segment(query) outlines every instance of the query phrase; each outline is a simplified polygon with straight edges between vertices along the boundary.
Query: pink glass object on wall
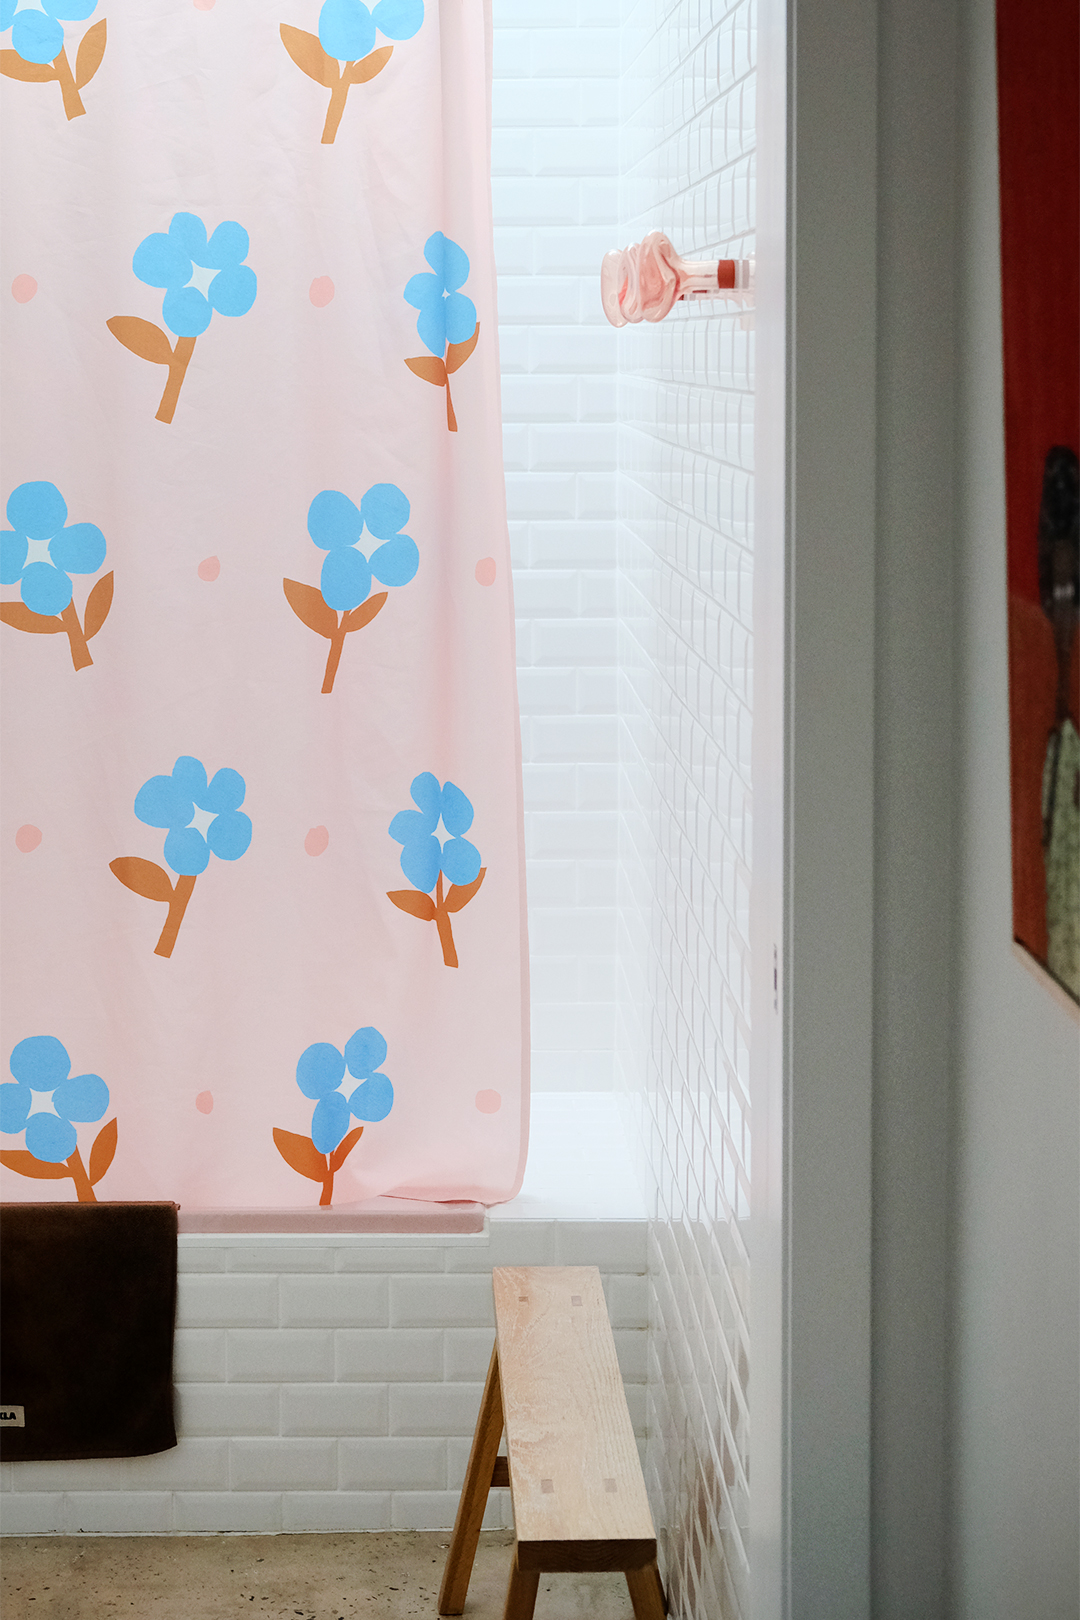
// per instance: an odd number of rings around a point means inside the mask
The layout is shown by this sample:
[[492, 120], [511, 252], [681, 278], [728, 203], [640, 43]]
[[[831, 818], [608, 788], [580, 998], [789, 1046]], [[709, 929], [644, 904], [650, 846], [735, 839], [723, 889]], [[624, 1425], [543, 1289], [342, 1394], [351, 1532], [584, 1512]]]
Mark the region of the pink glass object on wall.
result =
[[683, 260], [664, 233], [652, 231], [638, 244], [606, 253], [601, 265], [601, 298], [605, 316], [614, 327], [662, 320], [681, 299], [726, 298], [743, 306], [751, 300], [753, 289], [754, 261], [726, 259], [703, 261]]

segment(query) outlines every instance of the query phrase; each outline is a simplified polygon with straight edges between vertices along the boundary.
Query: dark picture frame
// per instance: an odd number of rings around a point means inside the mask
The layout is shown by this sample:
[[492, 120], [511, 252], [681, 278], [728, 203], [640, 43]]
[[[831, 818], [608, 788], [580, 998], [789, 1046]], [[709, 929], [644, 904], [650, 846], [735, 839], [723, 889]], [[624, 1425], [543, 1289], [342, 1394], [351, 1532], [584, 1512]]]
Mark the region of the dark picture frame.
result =
[[1013, 932], [1015, 943], [1080, 1006], [1080, 546], [1077, 457], [1080, 446], [1080, 7], [1075, 0], [997, 0], [997, 26], [1006, 511]]

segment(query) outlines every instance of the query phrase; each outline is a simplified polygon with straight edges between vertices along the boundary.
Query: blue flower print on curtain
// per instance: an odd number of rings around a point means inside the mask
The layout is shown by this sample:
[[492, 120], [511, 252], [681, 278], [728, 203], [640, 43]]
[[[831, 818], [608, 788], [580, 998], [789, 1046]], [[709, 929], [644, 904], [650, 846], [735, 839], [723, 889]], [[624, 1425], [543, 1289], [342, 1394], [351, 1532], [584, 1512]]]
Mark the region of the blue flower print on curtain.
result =
[[[414, 541], [402, 531], [410, 516], [410, 502], [395, 484], [372, 485], [362, 498], [359, 507], [341, 491], [322, 490], [310, 504], [307, 522], [309, 535], [316, 546], [327, 554], [321, 568], [320, 588], [287, 578], [282, 581], [285, 595], [296, 616], [312, 630], [331, 641], [321, 692], [332, 692], [346, 634], [368, 625], [387, 602], [388, 590], [371, 594], [372, 578], [391, 588], [410, 583], [419, 566], [419, 551]], [[364, 527], [379, 544], [369, 555], [359, 548]]]
[[[315, 1102], [310, 1138], [275, 1127], [272, 1136], [280, 1153], [292, 1169], [322, 1185], [321, 1206], [331, 1205], [334, 1177], [362, 1135], [364, 1125], [349, 1130], [352, 1117], [368, 1123], [378, 1123], [390, 1113], [394, 1098], [393, 1084], [382, 1070], [388, 1051], [386, 1040], [376, 1028], [368, 1026], [357, 1029], [345, 1044], [343, 1053], [329, 1042], [314, 1043], [301, 1054], [296, 1070], [296, 1080], [302, 1095]], [[347, 1096], [341, 1086], [347, 1074], [360, 1082]]]
[[[389, 900], [401, 910], [423, 921], [436, 921], [445, 966], [457, 968], [459, 963], [449, 915], [461, 910], [477, 894], [486, 874], [478, 848], [463, 836], [472, 827], [474, 808], [462, 790], [449, 780], [441, 786], [435, 775], [424, 771], [411, 783], [411, 796], [418, 809], [398, 812], [390, 823], [389, 835], [403, 846], [400, 858], [401, 869], [414, 888], [387, 892]], [[440, 821], [449, 837], [442, 842], [436, 834]], [[450, 882], [444, 893], [444, 875]]]
[[243, 776], [229, 767], [218, 770], [209, 782], [202, 762], [190, 756], [179, 757], [170, 775], [152, 776], [137, 793], [134, 806], [136, 817], [150, 827], [167, 829], [163, 857], [177, 877], [174, 885], [164, 868], [140, 857], [120, 857], [110, 862], [110, 870], [128, 888], [143, 897], [168, 904], [168, 914], [154, 953], [169, 958], [198, 876], [207, 869], [211, 854], [222, 860], [234, 861], [242, 857], [251, 842], [252, 823], [240, 809], [247, 791]]
[[95, 75], [105, 53], [107, 28], [105, 18], [93, 24], [84, 34], [78, 48], [73, 72], [67, 55], [64, 22], [85, 22], [96, 9], [97, 0], [41, 0], [41, 9], [15, 0], [0, 0], [0, 33], [11, 29], [13, 50], [0, 52], [0, 73], [10, 78], [30, 82], [58, 81], [68, 122], [86, 112], [79, 93]]
[[380, 0], [371, 10], [360, 0], [325, 0], [319, 15], [317, 36], [287, 24], [280, 24], [280, 38], [293, 61], [308, 77], [332, 91], [322, 134], [322, 144], [334, 143], [351, 85], [368, 82], [385, 67], [393, 53], [393, 45], [375, 49], [376, 32], [401, 43], [417, 34], [424, 20], [424, 0]]
[[94, 664], [87, 643], [100, 630], [110, 610], [113, 593], [113, 571], [98, 580], [88, 595], [81, 623], [73, 601], [72, 575], [95, 574], [106, 558], [106, 540], [100, 529], [92, 523], [67, 524], [68, 508], [58, 488], [49, 481], [34, 481], [21, 484], [10, 495], [5, 512], [13, 528], [0, 531], [0, 583], [20, 586], [21, 601], [0, 603], [0, 620], [20, 630], [39, 634], [66, 633], [76, 671]]
[[165, 291], [161, 318], [176, 338], [175, 347], [161, 328], [136, 316], [116, 316], [106, 322], [114, 337], [137, 356], [168, 367], [168, 377], [155, 420], [171, 424], [196, 339], [208, 329], [214, 312], [234, 318], [249, 312], [257, 295], [257, 276], [245, 262], [249, 249], [249, 233], [233, 220], [220, 223], [209, 237], [202, 219], [191, 213], [174, 214], [167, 233], [153, 232], [140, 243], [133, 257], [133, 273], [145, 284]]
[[88, 1164], [84, 1164], [78, 1145], [77, 1124], [100, 1121], [109, 1106], [109, 1089], [97, 1074], [71, 1075], [71, 1059], [64, 1045], [54, 1036], [31, 1036], [15, 1044], [8, 1063], [15, 1082], [0, 1084], [0, 1131], [6, 1134], [24, 1133], [25, 1149], [0, 1149], [0, 1163], [22, 1175], [38, 1179], [73, 1179], [79, 1202], [97, 1202], [93, 1188], [106, 1174], [114, 1157], [117, 1141], [117, 1123], [115, 1117], [97, 1133], [91, 1147]]
[[463, 249], [437, 231], [425, 242], [424, 255], [432, 272], [415, 274], [406, 284], [404, 295], [406, 302], [419, 311], [416, 330], [431, 355], [405, 359], [405, 363], [413, 373], [435, 385], [446, 388], [447, 425], [450, 432], [458, 432], [458, 427], [451, 396], [449, 377], [465, 363], [475, 349], [479, 332], [476, 307], [460, 290], [469, 275], [469, 260]]

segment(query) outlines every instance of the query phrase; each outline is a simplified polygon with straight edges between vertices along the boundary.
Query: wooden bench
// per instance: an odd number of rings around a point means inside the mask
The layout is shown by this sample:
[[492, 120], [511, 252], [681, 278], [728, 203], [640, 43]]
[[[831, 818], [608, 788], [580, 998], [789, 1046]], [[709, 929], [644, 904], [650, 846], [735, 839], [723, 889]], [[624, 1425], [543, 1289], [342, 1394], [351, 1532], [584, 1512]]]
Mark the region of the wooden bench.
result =
[[[462, 1614], [490, 1486], [510, 1486], [515, 1524], [515, 1545], [503, 1620], [531, 1620], [541, 1572], [624, 1571], [636, 1620], [664, 1620], [665, 1602], [656, 1562], [656, 1539], [600, 1280], [596, 1267], [506, 1267], [493, 1270], [496, 1336], [438, 1603], [439, 1615]], [[506, 1456], [497, 1455], [505, 1426]]]

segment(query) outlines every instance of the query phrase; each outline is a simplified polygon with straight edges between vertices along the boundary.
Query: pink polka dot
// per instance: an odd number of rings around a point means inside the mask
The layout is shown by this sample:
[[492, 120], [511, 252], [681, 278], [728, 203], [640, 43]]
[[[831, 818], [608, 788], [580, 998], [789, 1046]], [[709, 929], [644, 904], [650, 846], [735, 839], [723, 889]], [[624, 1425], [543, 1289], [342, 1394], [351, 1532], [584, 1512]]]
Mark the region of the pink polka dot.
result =
[[318, 826], [310, 829], [305, 838], [304, 843], [305, 851], [311, 856], [319, 856], [327, 849], [329, 840], [329, 833], [325, 826]]
[[201, 11], [209, 11], [213, 9], [217, 0], [193, 0], [193, 4], [195, 8]]
[[197, 571], [199, 578], [208, 582], [214, 582], [220, 575], [220, 561], [215, 555], [202, 560], [198, 566]]
[[320, 308], [327, 306], [335, 296], [335, 286], [331, 278], [324, 276], [313, 279], [308, 293], [310, 301], [315, 307]]
[[494, 1114], [500, 1110], [502, 1101], [500, 1092], [493, 1090], [480, 1090], [475, 1097], [475, 1106], [478, 1111], [485, 1114]]
[[[210, 1114], [214, 1106], [214, 1101], [212, 1093], [208, 1090], [199, 1093], [196, 1097], [195, 1102], [195, 1106], [198, 1111], [203, 1114]], [[211, 5], [214, 0], [210, 0]]]
[[17, 830], [15, 837], [16, 846], [22, 853], [29, 853], [35, 850], [40, 844], [42, 840], [42, 834], [39, 828], [31, 824], [25, 824]]
[[486, 557], [477, 563], [475, 569], [475, 577], [478, 583], [483, 586], [489, 586], [494, 583], [496, 576], [496, 564], [494, 558]]
[[11, 285], [11, 293], [15, 300], [21, 304], [27, 303], [35, 296], [38, 289], [38, 284], [35, 278], [27, 274], [21, 274], [16, 276]]

